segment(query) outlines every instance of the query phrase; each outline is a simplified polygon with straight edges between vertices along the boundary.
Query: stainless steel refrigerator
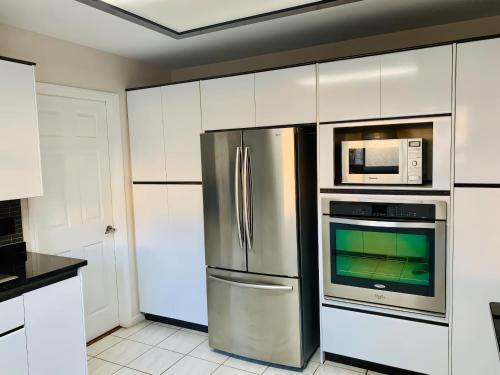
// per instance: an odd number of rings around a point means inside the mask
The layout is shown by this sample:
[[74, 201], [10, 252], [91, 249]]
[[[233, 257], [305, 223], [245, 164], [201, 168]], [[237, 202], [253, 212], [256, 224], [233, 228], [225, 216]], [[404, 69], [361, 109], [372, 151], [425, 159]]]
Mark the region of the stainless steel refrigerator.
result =
[[319, 319], [317, 215], [316, 172], [316, 127], [286, 127], [288, 128], [256, 129], [205, 133], [201, 137], [205, 241], [208, 305], [209, 347], [246, 357], [294, 367], [303, 367], [319, 344]]

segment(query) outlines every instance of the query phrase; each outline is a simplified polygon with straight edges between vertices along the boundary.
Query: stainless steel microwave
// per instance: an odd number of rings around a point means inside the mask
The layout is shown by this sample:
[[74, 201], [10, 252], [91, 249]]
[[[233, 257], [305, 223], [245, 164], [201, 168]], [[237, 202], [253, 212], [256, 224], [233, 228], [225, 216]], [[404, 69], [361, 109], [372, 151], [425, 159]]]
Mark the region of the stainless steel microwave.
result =
[[423, 142], [422, 138], [386, 139], [349, 141], [344, 141], [341, 143], [342, 149], [342, 183], [355, 184], [413, 184], [417, 185], [423, 183], [423, 161], [422, 156]]

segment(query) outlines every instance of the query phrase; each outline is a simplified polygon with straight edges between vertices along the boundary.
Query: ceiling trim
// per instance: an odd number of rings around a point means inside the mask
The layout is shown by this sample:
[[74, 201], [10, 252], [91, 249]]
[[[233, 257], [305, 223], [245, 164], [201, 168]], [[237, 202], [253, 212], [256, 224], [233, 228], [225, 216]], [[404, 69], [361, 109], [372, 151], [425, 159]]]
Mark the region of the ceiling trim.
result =
[[149, 29], [171, 37], [175, 39], [182, 39], [199, 35], [260, 22], [290, 16], [310, 12], [354, 2], [363, 1], [361, 0], [324, 0], [311, 3], [260, 14], [256, 15], [232, 20], [203, 27], [188, 30], [180, 32], [133, 13], [100, 0], [74, 0], [89, 6]]

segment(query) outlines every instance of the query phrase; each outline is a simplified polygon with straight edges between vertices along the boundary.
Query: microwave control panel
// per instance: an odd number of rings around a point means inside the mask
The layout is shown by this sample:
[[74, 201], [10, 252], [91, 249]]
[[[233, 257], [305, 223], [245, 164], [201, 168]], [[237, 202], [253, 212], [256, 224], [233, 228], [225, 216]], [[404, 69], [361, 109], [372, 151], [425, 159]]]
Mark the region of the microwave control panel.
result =
[[422, 171], [422, 158], [423, 142], [422, 138], [417, 138], [413, 139], [407, 139], [407, 184], [422, 184], [423, 180]]

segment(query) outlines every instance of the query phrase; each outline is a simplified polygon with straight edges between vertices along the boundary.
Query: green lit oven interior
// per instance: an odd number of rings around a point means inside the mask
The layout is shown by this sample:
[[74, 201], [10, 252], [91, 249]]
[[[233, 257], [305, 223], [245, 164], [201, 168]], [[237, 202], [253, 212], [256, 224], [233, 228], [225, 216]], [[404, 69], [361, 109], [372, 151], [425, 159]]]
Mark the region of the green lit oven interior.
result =
[[424, 286], [430, 286], [429, 266], [431, 246], [428, 236], [424, 234], [400, 233], [361, 230], [337, 229], [335, 233], [336, 259], [336, 275], [341, 276], [346, 276], [367, 279], [371, 279], [375, 281], [385, 281]]

